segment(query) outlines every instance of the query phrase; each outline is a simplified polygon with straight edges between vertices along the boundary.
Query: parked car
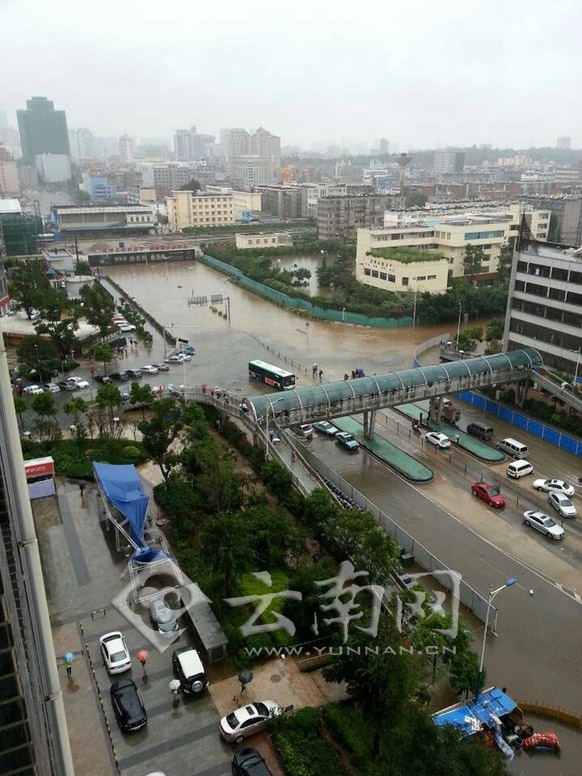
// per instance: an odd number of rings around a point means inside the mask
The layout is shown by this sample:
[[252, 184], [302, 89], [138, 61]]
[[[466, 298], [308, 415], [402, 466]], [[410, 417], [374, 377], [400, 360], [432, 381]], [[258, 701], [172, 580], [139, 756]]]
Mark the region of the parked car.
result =
[[124, 382], [129, 380], [129, 374], [125, 371], [121, 371], [123, 372], [114, 372], [109, 375], [110, 378], [117, 381]]
[[319, 432], [324, 434], [328, 436], [335, 436], [340, 430], [328, 421], [321, 421], [313, 424], [313, 428]]
[[558, 525], [551, 517], [540, 511], [533, 510], [529, 510], [524, 513], [524, 524], [537, 530], [544, 534], [549, 538], [557, 540], [563, 539], [565, 532], [562, 526]]
[[185, 345], [181, 348], [181, 352], [191, 356], [194, 356], [196, 353], [195, 347], [191, 345]]
[[311, 424], [303, 424], [293, 428], [293, 431], [299, 436], [306, 439], [309, 439], [313, 437], [313, 428]]
[[169, 370], [169, 366], [163, 362], [159, 363], [156, 363], [152, 365], [157, 368], [159, 372], [168, 372]]
[[79, 387], [74, 381], [64, 380], [58, 383], [59, 388], [63, 391], [74, 391], [79, 389]]
[[94, 378], [96, 382], [106, 385], [107, 384], [111, 384], [112, 380], [110, 376], [106, 375], [95, 375]]
[[555, 510], [562, 516], [566, 518], [573, 518], [577, 516], [577, 511], [571, 500], [565, 493], [559, 492], [551, 492], [548, 497], [548, 501]]
[[196, 650], [188, 647], [173, 651], [172, 664], [174, 672], [180, 681], [182, 691], [187, 694], [198, 694], [204, 691], [208, 686], [208, 680], [206, 676], [202, 662]]
[[165, 360], [166, 363], [171, 364], [178, 363], [182, 363], [183, 359], [181, 358], [177, 355], [168, 356]]
[[25, 386], [23, 390], [23, 394], [28, 395], [35, 395], [44, 393], [43, 389], [40, 385], [34, 384], [30, 384], [32, 385]]
[[163, 597], [159, 597], [150, 601], [149, 608], [149, 614], [150, 620], [155, 629], [162, 635], [167, 636], [173, 636], [178, 631], [179, 627], [178, 622], [172, 609], [167, 604]]
[[554, 492], [560, 492], [572, 497], [575, 493], [575, 487], [566, 482], [558, 479], [537, 479], [531, 484], [537, 491]]
[[272, 773], [261, 754], [254, 747], [248, 747], [236, 753], [232, 761], [232, 770], [233, 776], [272, 776]]
[[144, 727], [147, 723], [147, 714], [142, 700], [136, 685], [134, 681], [130, 679], [124, 679], [111, 685], [110, 691], [112, 704], [117, 721], [120, 728], [125, 731], [134, 731]]
[[174, 355], [179, 359], [180, 362], [186, 361], [190, 361], [192, 357], [192, 356], [184, 352], [179, 352]]
[[499, 486], [493, 485], [484, 482], [482, 483], [473, 483], [471, 486], [471, 491], [473, 495], [479, 498], [489, 505], [498, 508], [504, 507], [506, 502], [504, 497], [501, 493]]
[[267, 727], [273, 719], [282, 713], [282, 708], [274, 701], [268, 700], [261, 702], [255, 702], [239, 708], [222, 718], [219, 725], [220, 734], [223, 739], [230, 743], [239, 743], [245, 738]]
[[68, 382], [73, 382], [77, 384], [77, 386], [81, 389], [89, 388], [89, 383], [86, 379], [76, 376], [72, 376], [68, 378]]
[[448, 436], [443, 433], [435, 432], [427, 432], [424, 438], [426, 442], [438, 448], [443, 449], [447, 449], [451, 447], [451, 441]]
[[156, 374], [160, 371], [159, 370], [155, 365], [146, 365], [141, 367], [141, 372], [144, 374]]
[[123, 323], [117, 324], [117, 325], [120, 331], [126, 333], [132, 332], [136, 330], [136, 326], [128, 323], [126, 322], [127, 323]]
[[356, 452], [359, 448], [359, 444], [357, 440], [349, 432], [341, 431], [335, 434], [335, 441], [341, 446], [352, 452]]
[[138, 378], [142, 376], [142, 371], [139, 369], [127, 369], [126, 372], [129, 378]]
[[52, 382], [45, 384], [43, 387], [44, 392], [49, 393], [57, 393], [61, 390], [58, 384], [53, 382]]
[[130, 394], [126, 391], [120, 391], [120, 395], [123, 402], [125, 402], [129, 401], [130, 397]]
[[114, 674], [121, 673], [131, 668], [131, 659], [130, 654], [122, 634], [119, 630], [103, 635], [99, 640], [99, 645], [104, 664], [109, 674]]

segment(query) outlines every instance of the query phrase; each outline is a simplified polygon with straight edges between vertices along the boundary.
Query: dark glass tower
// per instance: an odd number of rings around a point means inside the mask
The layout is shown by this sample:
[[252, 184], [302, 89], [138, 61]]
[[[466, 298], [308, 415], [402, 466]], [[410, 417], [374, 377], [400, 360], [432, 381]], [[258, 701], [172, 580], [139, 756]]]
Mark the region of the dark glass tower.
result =
[[27, 101], [27, 108], [23, 110], [17, 110], [17, 115], [22, 151], [22, 157], [23, 161], [30, 164], [34, 163], [35, 156], [45, 153], [69, 155], [70, 151], [66, 118], [66, 113], [62, 110], [55, 110], [53, 102], [44, 97], [36, 96]]

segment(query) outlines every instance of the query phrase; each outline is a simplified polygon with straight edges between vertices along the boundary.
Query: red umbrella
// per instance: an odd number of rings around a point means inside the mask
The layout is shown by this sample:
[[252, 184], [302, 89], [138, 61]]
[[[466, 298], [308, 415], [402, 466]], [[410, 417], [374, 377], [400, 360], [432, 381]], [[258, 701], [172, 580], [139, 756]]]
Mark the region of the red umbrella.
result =
[[149, 656], [147, 651], [143, 649], [137, 653], [137, 658], [140, 663], [145, 667], [145, 664]]

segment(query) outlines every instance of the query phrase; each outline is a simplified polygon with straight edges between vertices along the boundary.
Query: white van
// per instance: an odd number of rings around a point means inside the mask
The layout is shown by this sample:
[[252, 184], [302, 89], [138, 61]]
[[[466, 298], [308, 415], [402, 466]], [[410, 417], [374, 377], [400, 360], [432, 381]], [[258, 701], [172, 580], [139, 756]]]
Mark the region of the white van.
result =
[[512, 438], [507, 438], [500, 441], [497, 445], [497, 449], [506, 453], [516, 459], [522, 459], [526, 458], [528, 451], [527, 446], [520, 442]]
[[521, 459], [522, 460], [517, 460], [511, 463], [507, 466], [506, 473], [508, 477], [516, 479], [531, 474], [533, 471], [533, 467], [528, 461]]

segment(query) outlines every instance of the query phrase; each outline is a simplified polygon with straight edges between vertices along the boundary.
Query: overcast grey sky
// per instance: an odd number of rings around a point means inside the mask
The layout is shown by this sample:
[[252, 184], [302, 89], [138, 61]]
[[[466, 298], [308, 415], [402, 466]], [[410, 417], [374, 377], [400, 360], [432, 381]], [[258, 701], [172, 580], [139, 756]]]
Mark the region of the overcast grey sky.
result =
[[224, 0], [215, 3], [192, 0], [100, 0], [94, 3], [77, 0], [0, 0], [0, 108], [7, 112], [11, 125], [16, 125], [15, 111], [32, 95], [45, 95], [66, 111], [69, 127], [87, 126], [100, 135], [170, 136], [176, 128], [195, 124], [200, 132], [218, 133], [220, 126], [264, 127], [281, 136], [283, 144], [356, 138], [369, 142], [384, 136], [402, 149], [452, 144], [490, 143], [502, 146], [554, 145], [558, 135], [572, 135], [574, 146], [582, 146], [582, 13], [580, 0], [408, 0], [394, 4], [387, 0], [289, 0]]

